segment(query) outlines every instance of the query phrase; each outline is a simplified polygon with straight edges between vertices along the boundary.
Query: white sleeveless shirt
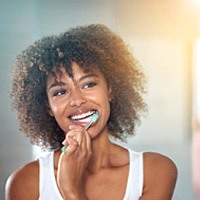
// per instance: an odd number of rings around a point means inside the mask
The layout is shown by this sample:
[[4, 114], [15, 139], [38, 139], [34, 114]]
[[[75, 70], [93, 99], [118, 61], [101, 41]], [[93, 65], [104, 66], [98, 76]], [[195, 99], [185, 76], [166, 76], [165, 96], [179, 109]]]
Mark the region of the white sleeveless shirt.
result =
[[[57, 185], [54, 173], [54, 152], [50, 152], [46, 153], [42, 153], [40, 157], [39, 158], [40, 167], [39, 184], [39, 200], [63, 200], [58, 188]], [[125, 194], [123, 200], [137, 200], [141, 197], [143, 189], [143, 153], [141, 152], [136, 152], [129, 149], [128, 148], [129, 154], [130, 163], [129, 166], [129, 172], [127, 186]]]

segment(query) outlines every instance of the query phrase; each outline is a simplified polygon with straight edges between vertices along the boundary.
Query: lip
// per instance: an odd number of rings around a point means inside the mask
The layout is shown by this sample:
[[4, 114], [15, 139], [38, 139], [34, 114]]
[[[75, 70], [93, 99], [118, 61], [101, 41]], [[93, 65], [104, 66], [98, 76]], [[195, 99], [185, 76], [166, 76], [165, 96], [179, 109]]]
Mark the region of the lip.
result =
[[95, 113], [97, 112], [94, 110], [90, 110], [86, 112], [82, 112], [71, 115], [68, 117], [72, 120], [78, 120], [86, 118], [94, 114]]
[[[81, 127], [85, 127], [90, 121], [91, 117], [94, 113], [97, 113], [97, 111], [93, 109], [89, 109], [91, 110], [84, 110], [86, 111], [81, 110], [80, 112], [80, 110], [76, 112], [71, 113], [68, 118], [69, 118], [69, 119], [73, 124], [83, 126]], [[92, 123], [91, 126], [92, 126], [96, 123]]]

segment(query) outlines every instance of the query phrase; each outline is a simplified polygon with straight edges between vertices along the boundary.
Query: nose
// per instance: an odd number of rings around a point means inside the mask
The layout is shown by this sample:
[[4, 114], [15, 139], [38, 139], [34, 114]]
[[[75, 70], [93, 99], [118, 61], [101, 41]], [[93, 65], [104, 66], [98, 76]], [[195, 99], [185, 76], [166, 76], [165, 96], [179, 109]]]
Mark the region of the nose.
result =
[[82, 92], [78, 90], [74, 90], [76, 91], [71, 92], [70, 97], [70, 106], [74, 107], [76, 107], [74, 106], [79, 107], [86, 102], [86, 98], [85, 98], [83, 93], [82, 95]]

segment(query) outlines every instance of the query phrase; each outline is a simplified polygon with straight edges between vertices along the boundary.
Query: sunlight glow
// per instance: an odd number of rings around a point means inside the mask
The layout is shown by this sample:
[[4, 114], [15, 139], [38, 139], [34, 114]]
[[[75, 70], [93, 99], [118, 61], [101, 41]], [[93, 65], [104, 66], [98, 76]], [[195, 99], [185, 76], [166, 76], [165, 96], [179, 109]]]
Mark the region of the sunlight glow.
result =
[[194, 105], [193, 110], [194, 114], [200, 116], [200, 39], [199, 39], [195, 42], [194, 53], [194, 68], [193, 73], [194, 81], [193, 79], [194, 87]]

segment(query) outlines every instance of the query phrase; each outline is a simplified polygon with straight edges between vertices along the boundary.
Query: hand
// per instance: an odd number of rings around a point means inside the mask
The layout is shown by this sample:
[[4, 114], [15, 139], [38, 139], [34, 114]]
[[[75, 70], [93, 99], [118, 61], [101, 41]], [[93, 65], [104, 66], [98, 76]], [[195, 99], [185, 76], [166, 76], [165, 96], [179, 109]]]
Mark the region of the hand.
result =
[[59, 160], [58, 167], [57, 180], [58, 186], [64, 198], [69, 199], [72, 197], [78, 199], [87, 199], [85, 194], [84, 191], [84, 187], [83, 183], [85, 171], [89, 161], [92, 155], [91, 146], [91, 141], [89, 133], [82, 127], [81, 126], [73, 125], [74, 126], [70, 126], [70, 131], [66, 134], [66, 138], [63, 142], [64, 145], [68, 145], [66, 153], [62, 153]]

